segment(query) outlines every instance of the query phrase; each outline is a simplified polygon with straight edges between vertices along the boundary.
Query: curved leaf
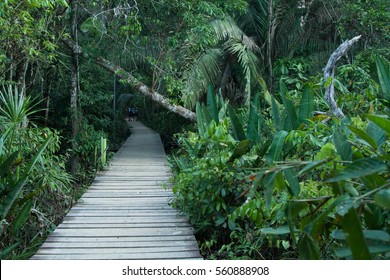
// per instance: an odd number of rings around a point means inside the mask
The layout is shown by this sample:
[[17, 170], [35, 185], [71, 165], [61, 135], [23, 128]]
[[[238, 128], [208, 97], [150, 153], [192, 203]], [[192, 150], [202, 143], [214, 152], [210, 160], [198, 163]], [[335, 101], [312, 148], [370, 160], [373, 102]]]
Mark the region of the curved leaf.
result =
[[278, 132], [274, 135], [273, 140], [268, 153], [267, 156], [267, 160], [269, 163], [273, 163], [275, 161], [281, 160], [282, 151], [284, 146], [285, 140], [288, 134], [288, 132], [283, 130]]
[[375, 203], [380, 206], [385, 208], [390, 209], [390, 189], [384, 189], [377, 192], [374, 197]]
[[300, 102], [298, 119], [300, 123], [307, 123], [309, 118], [310, 119], [314, 110], [314, 96], [312, 87], [308, 84], [304, 84], [303, 94]]
[[338, 182], [338, 181], [361, 177], [377, 173], [386, 172], [387, 168], [386, 164], [382, 161], [377, 159], [369, 158], [364, 158], [355, 161], [348, 165], [347, 167], [332, 178], [325, 181], [330, 182]]

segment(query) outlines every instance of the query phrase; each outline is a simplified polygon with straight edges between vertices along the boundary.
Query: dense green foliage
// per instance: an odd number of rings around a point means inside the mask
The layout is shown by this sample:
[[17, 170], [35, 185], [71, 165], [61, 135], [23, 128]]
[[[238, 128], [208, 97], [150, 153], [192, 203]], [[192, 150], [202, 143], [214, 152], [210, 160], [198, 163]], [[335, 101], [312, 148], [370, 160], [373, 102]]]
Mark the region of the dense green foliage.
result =
[[180, 151], [172, 160], [176, 170], [175, 187], [176, 198], [173, 205], [184, 211], [195, 225], [203, 244], [204, 253], [219, 258], [288, 258], [315, 259], [352, 258], [357, 259], [388, 258], [389, 246], [389, 156], [389, 117], [377, 114], [390, 113], [387, 101], [390, 96], [388, 89], [390, 79], [389, 64], [378, 58], [377, 64], [381, 87], [379, 91], [371, 92], [372, 98], [382, 99], [384, 105], [378, 106], [379, 111], [364, 114], [364, 120], [357, 115], [341, 120], [322, 115], [313, 115], [318, 98], [315, 94], [316, 87], [312, 84], [305, 84], [299, 93], [300, 99], [295, 107], [293, 101], [298, 90], [288, 91], [284, 83], [280, 84], [281, 105], [272, 98], [269, 115], [266, 110], [260, 110], [259, 97], [255, 97], [248, 114], [233, 109], [221, 99], [215, 101], [213, 92], [209, 92], [208, 107], [197, 105], [199, 132], [179, 136]]
[[[175, 196], [173, 205], [186, 214], [194, 225], [203, 254], [210, 258], [275, 258], [330, 259], [336, 258], [379, 259], [389, 258], [389, 127], [390, 81], [389, 64], [390, 14], [388, 0], [232, 0], [168, 0], [146, 1], [118, 0], [9, 0], [0, 2], [0, 81], [1, 85], [0, 116], [0, 204], [1, 224], [0, 245], [2, 258], [28, 258], [47, 234], [52, 231], [101, 167], [105, 165], [107, 152], [116, 151], [128, 134], [124, 119], [127, 107], [138, 107], [140, 119], [159, 133], [171, 157]], [[144, 83], [150, 91], [165, 97], [169, 103], [196, 110], [197, 124], [193, 123], [146, 98], [133, 83], [118, 78], [119, 71], [108, 72], [95, 64], [100, 56], [119, 66]], [[363, 37], [344, 55], [335, 71], [335, 77], [324, 81], [322, 72], [331, 53], [343, 42], [358, 35]], [[334, 83], [337, 101], [347, 118], [338, 119], [332, 115], [322, 93]]]

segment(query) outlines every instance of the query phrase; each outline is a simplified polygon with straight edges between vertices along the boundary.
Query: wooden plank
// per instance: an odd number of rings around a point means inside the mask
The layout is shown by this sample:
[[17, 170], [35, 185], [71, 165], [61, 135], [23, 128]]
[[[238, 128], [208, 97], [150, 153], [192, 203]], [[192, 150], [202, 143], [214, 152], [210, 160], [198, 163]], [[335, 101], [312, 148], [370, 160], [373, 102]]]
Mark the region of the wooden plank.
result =
[[178, 235], [193, 235], [193, 229], [190, 227], [161, 228], [155, 228], [152, 227], [148, 228], [126, 228], [128, 229], [120, 228], [115, 228], [83, 229], [60, 229], [56, 230], [51, 234], [54, 236], [64, 236], [75, 237], [79, 236], [94, 237], [101, 237], [105, 236], [109, 237], [113, 237], [128, 236], [126, 237], [134, 236], [134, 237], [138, 236], [142, 237], [147, 236], [160, 236], [169, 235], [173, 236]]
[[143, 223], [141, 222], [135, 223], [130, 222], [128, 223], [77, 223], [73, 222], [69, 223], [61, 223], [57, 228], [57, 230], [68, 229], [99, 229], [103, 228], [103, 229], [107, 228], [116, 229], [116, 228], [121, 229], [134, 229], [138, 228], [142, 229], [144, 228], [148, 229], [153, 228], [191, 228], [186, 221], [180, 222], [173, 221], [169, 222], [155, 222]]
[[69, 255], [86, 254], [90, 255], [91, 254], [123, 254], [130, 253], [134, 254], [155, 253], [167, 252], [175, 253], [179, 252], [198, 251], [197, 247], [193, 246], [167, 246], [163, 247], [144, 247], [122, 248], [42, 248], [38, 251], [40, 255]]
[[199, 251], [189, 251], [187, 252], [164, 252], [142, 253], [143, 254], [135, 253], [109, 254], [110, 253], [104, 254], [90, 254], [68, 255], [43, 255], [39, 254], [35, 255], [32, 259], [39, 260], [51, 259], [64, 260], [100, 260], [104, 259], [109, 260], [148, 260], [171, 259], [189, 259], [193, 258], [200, 259]]
[[41, 248], [83, 248], [137, 248], [162, 247], [166, 247], [166, 244], [169, 244], [169, 246], [176, 247], [181, 246], [179, 247], [187, 246], [191, 248], [195, 248], [198, 246], [196, 241], [194, 240], [183, 241], [179, 240], [173, 240], [168, 243], [163, 243], [159, 241], [137, 241], [127, 242], [123, 241], [117, 242], [68, 242], [67, 243], [61, 242], [47, 242], [43, 244]]
[[187, 218], [180, 214], [169, 205], [173, 197], [172, 184], [168, 179], [172, 176], [159, 135], [139, 123], [133, 123], [135, 131], [113, 158], [108, 169], [98, 173], [92, 185], [65, 217], [63, 221], [49, 237], [32, 259], [169, 259], [201, 259], [193, 228], [187, 223]]
[[183, 216], [184, 217], [176, 216], [165, 216], [149, 217], [146, 219], [143, 217], [86, 217], [70, 217], [66, 216], [62, 222], [62, 224], [73, 223], [96, 224], [96, 223], [109, 224], [115, 224], [119, 223], [123, 224], [130, 223], [155, 223], [162, 222], [160, 223], [173, 222], [187, 222], [187, 218]]
[[96, 244], [103, 243], [118, 243], [125, 242], [123, 243], [129, 242], [133, 243], [142, 242], [158, 242], [162, 244], [167, 242], [178, 241], [188, 241], [195, 240], [195, 237], [193, 235], [171, 236], [170, 235], [166, 236], [152, 236], [136, 237], [132, 236], [102, 237], [88, 237], [84, 236], [74, 237], [58, 236], [54, 236], [50, 235], [46, 240], [46, 242], [59, 243], [85, 243], [92, 242]]

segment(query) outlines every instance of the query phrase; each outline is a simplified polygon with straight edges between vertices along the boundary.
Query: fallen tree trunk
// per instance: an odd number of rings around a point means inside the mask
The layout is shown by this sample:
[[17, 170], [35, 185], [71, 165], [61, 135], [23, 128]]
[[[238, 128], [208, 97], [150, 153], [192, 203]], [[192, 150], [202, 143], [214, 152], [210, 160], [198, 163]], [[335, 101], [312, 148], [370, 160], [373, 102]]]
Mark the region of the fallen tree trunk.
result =
[[[166, 98], [143, 83], [138, 80], [132, 75], [119, 66], [109, 61], [102, 57], [97, 57], [94, 61], [96, 64], [113, 73], [119, 76], [121, 79], [126, 81], [133, 86], [140, 93], [146, 96], [170, 111], [175, 113], [193, 122], [197, 122], [196, 114], [190, 110], [182, 106], [172, 104], [169, 99]], [[83, 53], [82, 52], [81, 48], [75, 45], [73, 41], [72, 41], [63, 37], [63, 41], [70, 49], [79, 53]]]
[[133, 76], [119, 66], [114, 64], [107, 60], [102, 57], [95, 58], [95, 63], [109, 71], [118, 75], [122, 80], [126, 80], [129, 84], [133, 85], [136, 90], [164, 107], [170, 111], [175, 113], [191, 121], [196, 122], [197, 120], [195, 113], [182, 106], [173, 104], [166, 98], [146, 85], [139, 81]]
[[336, 64], [341, 58], [351, 47], [355, 43], [362, 37], [360, 35], [346, 41], [339, 46], [331, 55], [325, 68], [324, 69], [324, 78], [325, 84], [330, 77], [330, 84], [325, 89], [325, 99], [329, 105], [334, 115], [339, 118], [344, 118], [345, 116], [341, 109], [338, 107], [337, 103], [334, 98], [335, 92], [333, 79], [335, 74], [335, 68]]

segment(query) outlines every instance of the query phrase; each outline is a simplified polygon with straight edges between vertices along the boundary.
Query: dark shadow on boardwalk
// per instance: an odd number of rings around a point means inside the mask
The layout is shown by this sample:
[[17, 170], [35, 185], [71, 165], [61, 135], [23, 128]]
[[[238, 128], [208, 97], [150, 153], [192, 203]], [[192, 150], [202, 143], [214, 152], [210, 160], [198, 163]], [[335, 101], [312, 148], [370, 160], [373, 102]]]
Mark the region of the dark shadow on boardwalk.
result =
[[[186, 218], [179, 215], [175, 209], [171, 208], [168, 204], [172, 194], [168, 181], [170, 172], [159, 135], [139, 122], [131, 122], [132, 134], [117, 153], [111, 162], [109, 170], [99, 174], [89, 189], [67, 215], [64, 220], [49, 237], [32, 259], [179, 259], [201, 259], [192, 228], [187, 222]], [[162, 186], [164, 181], [168, 185], [165, 190]]]

